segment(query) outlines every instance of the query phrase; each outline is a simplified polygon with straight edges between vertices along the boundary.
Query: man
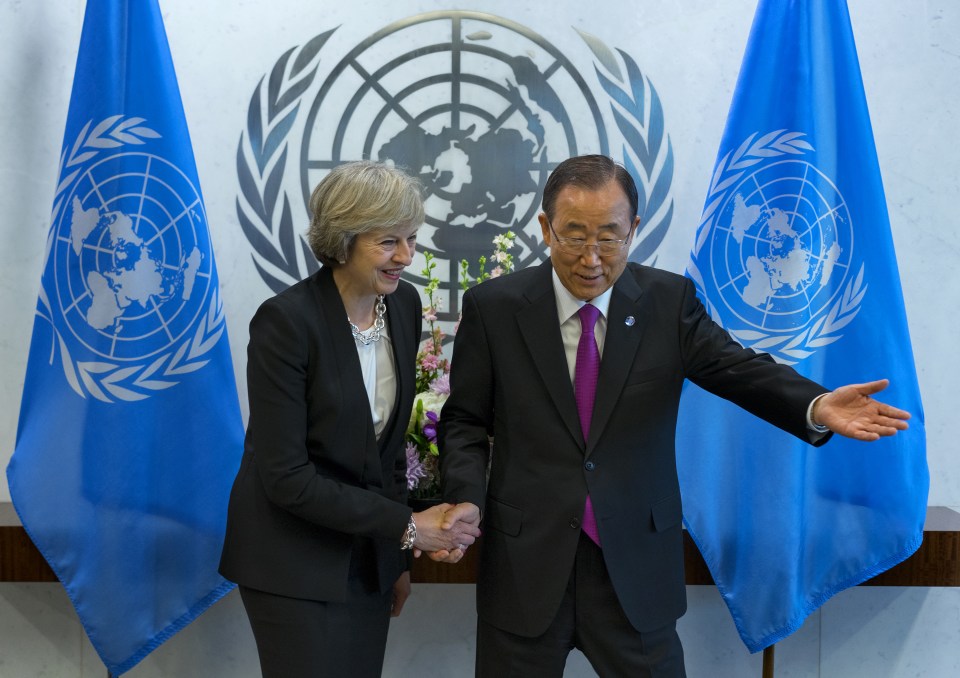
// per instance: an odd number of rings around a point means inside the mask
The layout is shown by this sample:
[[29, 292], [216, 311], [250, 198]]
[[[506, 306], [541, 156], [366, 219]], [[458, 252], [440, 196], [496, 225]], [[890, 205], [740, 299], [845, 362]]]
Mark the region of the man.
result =
[[[742, 347], [708, 317], [689, 279], [627, 262], [630, 243], [638, 225], [636, 189], [628, 171], [604, 156], [581, 156], [562, 162], [548, 178], [539, 219], [551, 260], [467, 291], [453, 353], [452, 391], [440, 417], [442, 482], [445, 500], [457, 504], [446, 520], [483, 521], [484, 540], [478, 575], [477, 676], [561, 677], [570, 648], [581, 649], [600, 676], [684, 676], [683, 653], [674, 625], [686, 609], [681, 525], [682, 515], [674, 448], [678, 406], [685, 378], [817, 446], [834, 432], [868, 441], [906, 428], [907, 413], [871, 399], [887, 382], [849, 386], [830, 392], [764, 355]], [[456, 559], [458, 551], [433, 553], [435, 559]]]

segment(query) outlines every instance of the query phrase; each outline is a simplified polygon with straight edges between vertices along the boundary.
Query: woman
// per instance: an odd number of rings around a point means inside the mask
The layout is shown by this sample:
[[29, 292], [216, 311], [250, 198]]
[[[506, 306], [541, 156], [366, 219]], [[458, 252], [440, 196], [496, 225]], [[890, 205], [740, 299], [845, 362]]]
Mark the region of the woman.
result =
[[464, 526], [445, 532], [439, 527], [446, 504], [415, 514], [407, 507], [403, 437], [414, 397], [414, 364], [421, 331], [421, 301], [414, 288], [399, 278], [414, 256], [417, 231], [424, 217], [420, 186], [403, 172], [369, 161], [338, 166], [313, 190], [308, 242], [323, 266], [319, 272], [263, 303], [251, 321], [248, 354], [249, 421], [243, 458], [231, 495], [220, 573], [237, 584], [255, 636], [263, 676], [380, 676], [390, 615], [398, 615], [410, 590], [408, 556], [411, 550], [446, 550], [473, 543], [477, 530]]

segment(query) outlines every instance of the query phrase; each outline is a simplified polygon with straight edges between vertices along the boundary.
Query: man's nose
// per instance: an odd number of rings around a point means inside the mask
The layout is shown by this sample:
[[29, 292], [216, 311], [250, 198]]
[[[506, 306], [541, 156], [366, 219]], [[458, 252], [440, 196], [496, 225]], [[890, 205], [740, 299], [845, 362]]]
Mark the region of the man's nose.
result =
[[598, 244], [586, 244], [580, 256], [582, 262], [586, 265], [591, 266], [595, 266], [600, 261], [599, 248]]

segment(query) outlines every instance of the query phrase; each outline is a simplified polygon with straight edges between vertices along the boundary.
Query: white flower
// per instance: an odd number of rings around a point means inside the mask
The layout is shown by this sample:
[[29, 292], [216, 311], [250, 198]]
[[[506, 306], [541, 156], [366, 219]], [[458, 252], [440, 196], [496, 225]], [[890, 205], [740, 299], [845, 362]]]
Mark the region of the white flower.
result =
[[419, 423], [421, 427], [426, 423], [426, 413], [431, 411], [439, 415], [443, 405], [449, 395], [445, 394], [440, 394], [430, 391], [426, 391], [416, 395], [413, 405], [411, 416], [406, 433], [412, 433], [417, 423], [418, 403], [422, 403], [422, 416]]

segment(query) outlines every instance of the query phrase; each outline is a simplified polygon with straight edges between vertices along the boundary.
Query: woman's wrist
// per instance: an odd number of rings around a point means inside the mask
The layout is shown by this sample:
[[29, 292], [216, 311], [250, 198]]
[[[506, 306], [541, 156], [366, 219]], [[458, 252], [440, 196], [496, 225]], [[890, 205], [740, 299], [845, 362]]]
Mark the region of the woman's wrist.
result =
[[417, 539], [417, 528], [412, 512], [407, 525], [407, 527], [401, 539], [401, 550], [409, 550], [413, 548], [415, 540]]

